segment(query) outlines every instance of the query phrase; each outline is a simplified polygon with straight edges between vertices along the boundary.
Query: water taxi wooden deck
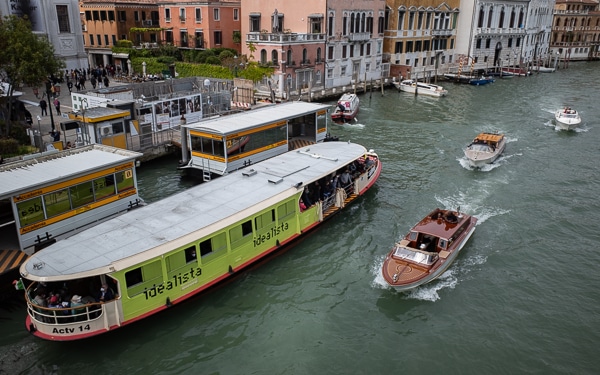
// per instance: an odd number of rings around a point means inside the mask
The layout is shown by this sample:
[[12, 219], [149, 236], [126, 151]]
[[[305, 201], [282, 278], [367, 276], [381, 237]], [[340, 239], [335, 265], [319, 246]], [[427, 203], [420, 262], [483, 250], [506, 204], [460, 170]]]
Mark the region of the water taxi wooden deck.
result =
[[483, 132], [478, 135], [464, 150], [465, 155], [470, 164], [474, 167], [481, 167], [487, 164], [493, 163], [503, 152], [506, 146], [506, 139], [503, 134], [495, 133], [489, 133]]
[[406, 291], [432, 281], [441, 275], [450, 266], [473, 233], [477, 222], [477, 218], [457, 211], [445, 210], [437, 208], [416, 224], [400, 242], [396, 243], [386, 258], [382, 267], [382, 276], [389, 285], [401, 291]]
[[[177, 304], [236, 274], [289, 244], [337, 213], [371, 188], [380, 176], [382, 166], [377, 155], [360, 145], [347, 142], [324, 142], [285, 153], [151, 204], [105, 222], [55, 244], [33, 255], [21, 267], [20, 272], [26, 284], [27, 319], [26, 328], [39, 338], [58, 341], [75, 340], [97, 335], [122, 327]], [[112, 290], [112, 298], [100, 300], [98, 294], [101, 287]], [[60, 305], [47, 306], [45, 297], [57, 294]], [[308, 204], [303, 209], [301, 199]]]

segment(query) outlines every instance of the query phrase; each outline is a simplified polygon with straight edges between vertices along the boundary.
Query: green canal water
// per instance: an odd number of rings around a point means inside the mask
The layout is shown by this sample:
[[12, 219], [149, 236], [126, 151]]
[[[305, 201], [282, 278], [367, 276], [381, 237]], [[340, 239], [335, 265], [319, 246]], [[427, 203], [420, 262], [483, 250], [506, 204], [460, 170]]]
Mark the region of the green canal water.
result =
[[[25, 311], [19, 304], [0, 310], [0, 374], [79, 374], [88, 372], [110, 374], [365, 374], [419, 373], [426, 374], [596, 374], [599, 367], [600, 324], [599, 217], [600, 168], [599, 63], [577, 63], [551, 74], [538, 74], [525, 78], [500, 79], [490, 85], [480, 87], [442, 83], [449, 91], [447, 98], [416, 97], [390, 89], [361, 95], [361, 108], [356, 123], [330, 126], [332, 134], [376, 150], [384, 164], [382, 176], [374, 188], [356, 203], [289, 250], [220, 287], [165, 312], [106, 335], [75, 343], [44, 342], [29, 335], [24, 327]], [[480, 218], [475, 234], [450, 269], [439, 280], [408, 293], [399, 293], [386, 287], [378, 272], [388, 250], [413, 224], [435, 207], [458, 208]], [[176, 170], [177, 156], [139, 168], [140, 194], [150, 202], [193, 185], [194, 180], [182, 180]], [[492, 167], [472, 171], [464, 162], [462, 150], [480, 131], [500, 131], [509, 138], [505, 154]], [[557, 131], [552, 124], [554, 110], [567, 105], [579, 110], [584, 120], [579, 130], [571, 132]]]

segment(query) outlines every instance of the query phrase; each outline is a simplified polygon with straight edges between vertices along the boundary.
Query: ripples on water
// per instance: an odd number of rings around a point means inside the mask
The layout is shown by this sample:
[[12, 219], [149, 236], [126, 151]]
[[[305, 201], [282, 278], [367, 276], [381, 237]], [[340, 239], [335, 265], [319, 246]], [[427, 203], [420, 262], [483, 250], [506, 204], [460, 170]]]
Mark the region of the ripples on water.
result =
[[[598, 264], [600, 167], [597, 161], [600, 121], [597, 108], [598, 63], [580, 63], [552, 74], [510, 79], [479, 87], [442, 83], [449, 91], [447, 98], [416, 97], [391, 90], [361, 95], [361, 109], [356, 123], [332, 125], [329, 133], [376, 150], [384, 164], [384, 173], [374, 188], [346, 211], [286, 252], [212, 292], [112, 334], [80, 343], [60, 344], [35, 341], [23, 329], [23, 313], [15, 313], [3, 322], [2, 350], [31, 353], [15, 373], [78, 373], [93, 366], [95, 372], [142, 374], [200, 373], [219, 374], [376, 374], [397, 372], [478, 374], [549, 373], [593, 374], [600, 366], [596, 347], [600, 340], [600, 315], [596, 310], [600, 300]], [[406, 294], [387, 288], [379, 273], [384, 257], [398, 239], [434, 207], [460, 208], [480, 218], [475, 233], [450, 269], [437, 280]], [[493, 166], [476, 171], [463, 165], [463, 149], [480, 131], [501, 131], [509, 140], [504, 154]], [[140, 195], [149, 202], [194, 184], [180, 179], [174, 164], [139, 170]], [[553, 111], [568, 104], [577, 109], [585, 120], [577, 132], [554, 131]]]

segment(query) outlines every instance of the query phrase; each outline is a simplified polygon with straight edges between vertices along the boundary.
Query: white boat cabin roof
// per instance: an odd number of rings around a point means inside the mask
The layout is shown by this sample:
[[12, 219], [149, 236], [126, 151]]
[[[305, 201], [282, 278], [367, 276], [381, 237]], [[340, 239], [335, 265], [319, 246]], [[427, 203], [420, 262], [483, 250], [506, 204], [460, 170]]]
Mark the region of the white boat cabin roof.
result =
[[[44, 281], [62, 280], [110, 272], [137, 264], [139, 260], [129, 258], [153, 248], [151, 255], [157, 256], [172, 247], [162, 246], [177, 240], [180, 247], [198, 237], [198, 235], [186, 237], [194, 232], [224, 220], [229, 225], [246, 217], [249, 209], [261, 209], [297, 193], [306, 185], [335, 172], [343, 166], [364, 155], [367, 151], [363, 146], [348, 142], [323, 142], [285, 153], [206, 183], [201, 184], [152, 204], [136, 209], [60, 241], [30, 257], [21, 267], [21, 274], [31, 280]], [[207, 228], [205, 236], [215, 229]]]
[[239, 132], [245, 129], [249, 129], [282, 120], [294, 118], [321, 110], [326, 110], [331, 106], [322, 104], [296, 101], [279, 104], [275, 104], [244, 112], [202, 121], [185, 125], [189, 130], [195, 130], [226, 135]]
[[29, 156], [21, 161], [0, 165], [0, 199], [8, 198], [25, 190], [29, 190], [47, 185], [51, 183], [94, 171], [109, 166], [133, 160], [143, 155], [141, 153], [98, 144], [61, 151], [53, 151]]

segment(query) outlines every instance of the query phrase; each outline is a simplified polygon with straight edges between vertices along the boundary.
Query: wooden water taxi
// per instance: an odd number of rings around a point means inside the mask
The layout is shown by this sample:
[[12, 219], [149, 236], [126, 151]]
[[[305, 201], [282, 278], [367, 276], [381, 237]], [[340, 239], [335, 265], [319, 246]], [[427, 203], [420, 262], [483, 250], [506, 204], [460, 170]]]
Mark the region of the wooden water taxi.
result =
[[384, 261], [382, 268], [382, 274], [386, 282], [391, 286], [401, 291], [406, 291], [432, 281], [438, 277], [447, 270], [473, 233], [477, 222], [477, 218], [458, 211], [446, 210], [437, 208], [416, 224], [400, 242], [396, 243]]
[[486, 133], [481, 133], [468, 145], [464, 151], [465, 155], [469, 162], [474, 167], [481, 167], [487, 164], [493, 163], [503, 152], [506, 146], [506, 139], [503, 134], [493, 133]]
[[[27, 309], [26, 328], [38, 338], [57, 341], [77, 340], [111, 331], [167, 309], [235, 275], [289, 245], [337, 213], [370, 189], [380, 176], [382, 166], [376, 153], [360, 145], [348, 142], [323, 142], [285, 153], [253, 165], [125, 214], [58, 242], [30, 257], [19, 269], [26, 287], [25, 294]], [[45, 297], [57, 296], [58, 304], [47, 305]], [[309, 197], [309, 192], [319, 192], [317, 185], [330, 187], [321, 189], [322, 195]], [[100, 289], [110, 290], [103, 300], [100, 296]]]

